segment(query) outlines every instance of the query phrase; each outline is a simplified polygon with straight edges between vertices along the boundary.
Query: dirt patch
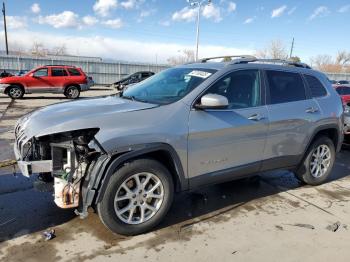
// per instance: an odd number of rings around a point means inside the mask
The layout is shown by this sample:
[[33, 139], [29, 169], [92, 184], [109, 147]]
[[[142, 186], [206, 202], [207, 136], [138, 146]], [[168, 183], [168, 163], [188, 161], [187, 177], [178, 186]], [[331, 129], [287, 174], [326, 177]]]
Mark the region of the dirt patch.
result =
[[345, 200], [345, 199], [350, 197], [350, 190], [334, 190], [334, 191], [323, 189], [317, 189], [318, 192], [329, 197], [340, 200]]
[[57, 251], [55, 247], [55, 241], [46, 242], [46, 241], [40, 239], [35, 242], [31, 242], [27, 241], [19, 245], [8, 246], [4, 253], [5, 254], [1, 261], [10, 261], [14, 262], [21, 261], [43, 261], [47, 262], [61, 260], [61, 256], [57, 255]]
[[295, 208], [300, 208], [300, 202], [296, 201], [288, 200], [288, 204]]
[[93, 252], [93, 254], [87, 255], [81, 254], [77, 254], [75, 261], [86, 261], [91, 260], [99, 256], [109, 257], [113, 254], [125, 254], [129, 251], [139, 248], [143, 248], [147, 250], [152, 249], [157, 252], [160, 252], [164, 247], [167, 243], [182, 241], [186, 242], [191, 240], [194, 235], [202, 234], [204, 232], [193, 228], [193, 226], [187, 227], [181, 230], [181, 227], [177, 226], [175, 226], [164, 229], [155, 232], [155, 236], [151, 238], [146, 241], [138, 243], [129, 247], [123, 248], [120, 247], [115, 249], [110, 246], [104, 246], [104, 248]]

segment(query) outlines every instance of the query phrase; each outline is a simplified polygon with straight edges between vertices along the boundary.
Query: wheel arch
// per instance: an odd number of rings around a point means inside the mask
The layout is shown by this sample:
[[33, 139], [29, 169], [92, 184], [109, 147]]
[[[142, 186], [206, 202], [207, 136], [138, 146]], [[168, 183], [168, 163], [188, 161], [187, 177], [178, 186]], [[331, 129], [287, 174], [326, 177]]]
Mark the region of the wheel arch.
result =
[[168, 144], [160, 143], [152, 144], [142, 145], [143, 149], [138, 149], [132, 150], [128, 152], [117, 154], [110, 160], [108, 166], [105, 171], [100, 173], [103, 177], [100, 185], [98, 188], [97, 196], [95, 202], [96, 205], [102, 198], [104, 194], [110, 179], [116, 170], [123, 165], [133, 160], [143, 158], [150, 158], [158, 161], [164, 165], [168, 169], [172, 176], [175, 188], [175, 192], [183, 191], [188, 189], [188, 180], [185, 176], [184, 170], [180, 159], [177, 153], [173, 147]]
[[63, 90], [65, 94], [67, 89], [67, 88], [71, 86], [74, 86], [78, 88], [80, 92], [81, 90], [81, 88], [79, 84], [75, 83], [69, 83], [64, 86], [64, 90]]
[[9, 83], [4, 92], [6, 94], [8, 94], [8, 90], [13, 86], [19, 86], [22, 90], [24, 94], [25, 92], [25, 86], [24, 88], [23, 84], [19, 83], [11, 83], [10, 85]]
[[342, 141], [341, 136], [341, 132], [339, 129], [338, 125], [334, 124], [329, 124], [327, 125], [321, 126], [315, 129], [306, 147], [302, 156], [302, 160], [304, 158], [306, 153], [312, 144], [317, 138], [321, 136], [325, 136], [329, 138], [333, 141], [336, 151], [339, 151], [341, 147]]

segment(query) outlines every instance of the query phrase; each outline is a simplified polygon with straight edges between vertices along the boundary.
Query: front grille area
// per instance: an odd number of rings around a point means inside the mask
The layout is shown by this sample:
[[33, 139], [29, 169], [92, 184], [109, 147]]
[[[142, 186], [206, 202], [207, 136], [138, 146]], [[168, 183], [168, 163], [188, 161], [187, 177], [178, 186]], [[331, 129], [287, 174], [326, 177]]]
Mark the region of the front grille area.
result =
[[25, 135], [25, 131], [20, 124], [17, 124], [15, 128], [15, 141], [18, 151], [19, 152], [22, 157], [23, 155], [23, 151], [24, 141], [27, 137]]

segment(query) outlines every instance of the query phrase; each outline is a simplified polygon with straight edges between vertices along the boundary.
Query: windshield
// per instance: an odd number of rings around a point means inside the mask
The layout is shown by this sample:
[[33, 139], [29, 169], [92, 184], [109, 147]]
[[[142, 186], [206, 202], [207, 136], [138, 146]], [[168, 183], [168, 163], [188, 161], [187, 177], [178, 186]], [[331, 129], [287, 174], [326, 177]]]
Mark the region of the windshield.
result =
[[122, 95], [122, 97], [128, 98], [144, 102], [158, 104], [169, 104], [180, 100], [217, 71], [212, 69], [188, 68], [172, 68], [163, 71], [149, 78], [142, 82], [128, 88]]

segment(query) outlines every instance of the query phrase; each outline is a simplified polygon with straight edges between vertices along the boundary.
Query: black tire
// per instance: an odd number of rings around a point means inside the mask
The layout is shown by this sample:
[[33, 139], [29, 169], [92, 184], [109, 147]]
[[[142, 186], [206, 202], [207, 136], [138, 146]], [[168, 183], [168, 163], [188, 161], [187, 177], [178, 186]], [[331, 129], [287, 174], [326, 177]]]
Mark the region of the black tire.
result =
[[80, 95], [80, 88], [76, 86], [68, 86], [65, 90], [64, 94], [67, 98], [72, 99], [78, 99]]
[[24, 96], [24, 92], [23, 88], [17, 85], [12, 85], [8, 88], [7, 92], [8, 96], [12, 99], [20, 99]]
[[[100, 219], [106, 227], [115, 233], [126, 235], [138, 235], [149, 231], [162, 221], [169, 209], [173, 201], [174, 187], [172, 177], [167, 168], [157, 161], [150, 159], [137, 159], [124, 165], [117, 170], [110, 179], [102, 200], [97, 204], [97, 208]], [[123, 221], [119, 218], [115, 210], [115, 197], [119, 188], [122, 184], [133, 176], [140, 173], [144, 173], [145, 172], [150, 173], [156, 176], [162, 183], [164, 191], [164, 197], [158, 211], [145, 222], [138, 224], [130, 224]]]
[[[298, 168], [295, 173], [296, 177], [301, 181], [309, 185], [315, 186], [319, 185], [323, 183], [328, 179], [333, 167], [335, 160], [335, 147], [333, 142], [329, 137], [321, 136], [316, 139], [311, 145], [307, 151], [302, 162]], [[318, 177], [313, 176], [311, 170], [311, 162], [313, 159], [313, 155], [318, 148], [323, 145], [328, 147], [330, 151], [330, 163], [325, 173]]]

